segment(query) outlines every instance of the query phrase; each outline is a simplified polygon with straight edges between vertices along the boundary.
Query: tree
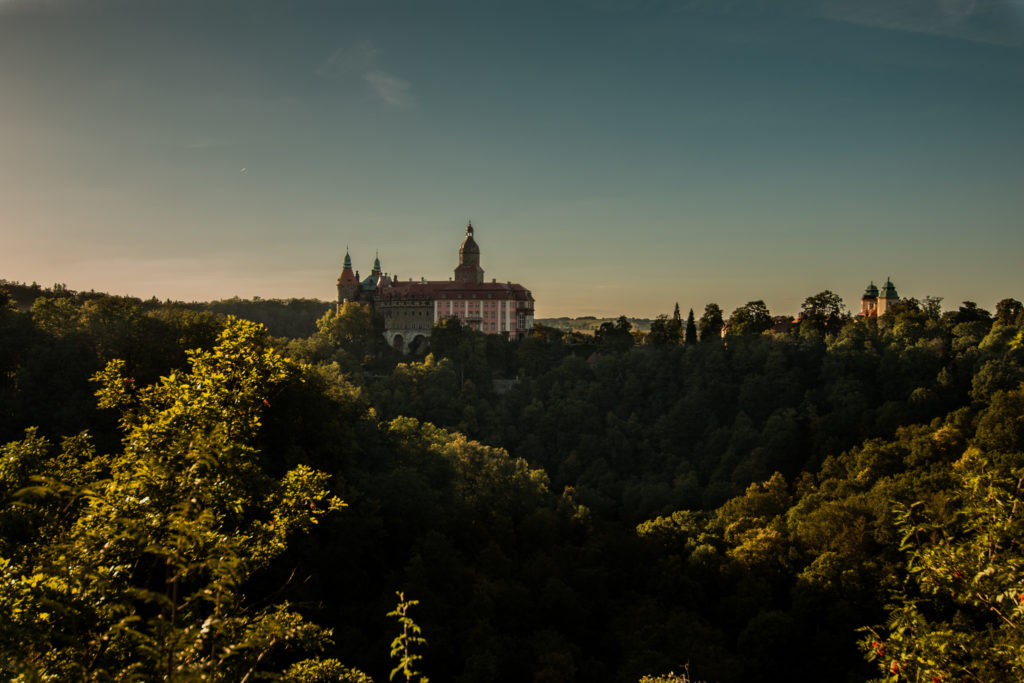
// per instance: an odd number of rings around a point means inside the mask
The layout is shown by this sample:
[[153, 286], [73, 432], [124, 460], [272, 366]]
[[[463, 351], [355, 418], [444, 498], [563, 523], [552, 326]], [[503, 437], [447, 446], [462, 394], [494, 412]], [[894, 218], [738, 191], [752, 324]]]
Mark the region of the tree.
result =
[[662, 314], [651, 322], [650, 330], [646, 339], [646, 344], [657, 346], [665, 346], [673, 343], [669, 327], [671, 322], [667, 315]]
[[808, 325], [822, 332], [830, 331], [834, 332], [850, 318], [849, 314], [841, 298], [829, 290], [825, 290], [817, 294], [806, 298], [801, 307], [801, 325]]
[[614, 322], [603, 322], [595, 332], [595, 340], [601, 349], [610, 352], [620, 352], [628, 349], [633, 346], [634, 340], [631, 334], [632, 325], [626, 316], [621, 316]]
[[432, 330], [430, 344], [433, 354], [439, 358], [447, 358], [452, 361], [460, 386], [467, 380], [471, 380], [481, 388], [490, 388], [491, 373], [487, 364], [486, 335], [462, 324], [457, 317], [452, 316], [437, 323]]
[[867, 657], [894, 680], [969, 681], [1018, 680], [1024, 678], [1024, 518], [1024, 499], [1021, 456], [988, 455], [973, 447], [955, 466], [959, 487], [951, 513], [939, 516], [926, 512], [923, 502], [903, 507], [897, 522], [902, 535], [901, 549], [907, 556], [907, 591], [895, 594], [885, 629], [865, 629], [869, 635], [860, 644]]
[[658, 346], [679, 345], [682, 335], [682, 321], [680, 315], [678, 303], [676, 303], [672, 317], [663, 314], [658, 316], [651, 324], [650, 330], [646, 338], [646, 343], [651, 345]]
[[1024, 306], [1019, 300], [1008, 298], [999, 301], [996, 306], [996, 313], [995, 318], [997, 323], [1003, 325], [1021, 325], [1024, 321]]
[[301, 464], [277, 479], [264, 472], [253, 441], [260, 427], [260, 414], [283, 384], [299, 380], [301, 368], [267, 348], [265, 330], [254, 323], [230, 319], [212, 351], [189, 351], [189, 372], [174, 372], [153, 385], [138, 388], [117, 359], [95, 376], [100, 407], [117, 409], [124, 435], [121, 452], [99, 457], [86, 433], [65, 441], [60, 453], [49, 457], [50, 444], [30, 431], [25, 439], [2, 448], [0, 479], [0, 572], [6, 595], [0, 599], [0, 673], [49, 680], [111, 680], [153, 675], [168, 679], [252, 680], [283, 652], [319, 648], [331, 633], [307, 621], [286, 603], [258, 605], [245, 596], [248, 579], [285, 550], [290, 535], [310, 529], [322, 515], [343, 505], [326, 490], [328, 476]]
[[683, 674], [677, 674], [673, 672], [656, 676], [652, 675], [646, 675], [641, 678], [638, 683], [699, 683], [689, 676], [689, 666], [685, 666]]
[[402, 675], [407, 683], [412, 683], [416, 680], [420, 683], [429, 683], [429, 679], [416, 669], [423, 656], [414, 651], [428, 644], [426, 639], [422, 637], [422, 630], [409, 615], [409, 609], [420, 602], [416, 600], [406, 600], [402, 592], [398, 590], [397, 594], [399, 602], [394, 610], [389, 612], [387, 616], [396, 618], [402, 629], [398, 636], [391, 643], [391, 658], [397, 662], [389, 675], [389, 680], [394, 680], [397, 675]]
[[930, 296], [925, 296], [922, 302], [922, 308], [930, 319], [939, 320], [942, 314], [942, 297]]
[[371, 310], [368, 305], [355, 302], [344, 302], [337, 312], [330, 311], [324, 314], [317, 322], [317, 328], [320, 335], [328, 339], [334, 346], [345, 348], [356, 357], [361, 359], [365, 354], [373, 351], [373, 347], [379, 333]]
[[724, 325], [723, 312], [721, 308], [715, 303], [710, 303], [706, 305], [705, 310], [699, 322], [698, 327], [701, 342], [712, 342], [720, 340], [722, 329]]
[[954, 316], [955, 323], [972, 322], [989, 322], [991, 319], [991, 314], [987, 310], [980, 308], [974, 301], [964, 301]]
[[997, 392], [974, 422], [975, 430], [971, 444], [953, 465], [951, 486], [940, 495], [899, 506], [896, 526], [901, 536], [900, 549], [906, 559], [906, 578], [902, 589], [893, 593], [886, 627], [864, 629], [869, 635], [861, 643], [862, 651], [885, 673], [907, 680], [978, 681], [1024, 679], [1024, 451], [1024, 422], [1021, 417], [1024, 406], [1024, 387], [1013, 391]]
[[684, 341], [686, 345], [692, 345], [696, 343], [698, 339], [697, 331], [697, 327], [695, 322], [693, 309], [691, 308], [688, 314], [686, 324]]
[[666, 330], [669, 344], [675, 345], [680, 343], [683, 329], [679, 306], [676, 301], [672, 318], [667, 322]]
[[761, 300], [755, 300], [748, 303], [734, 310], [728, 321], [727, 335], [731, 337], [757, 335], [772, 328], [772, 317], [765, 303]]

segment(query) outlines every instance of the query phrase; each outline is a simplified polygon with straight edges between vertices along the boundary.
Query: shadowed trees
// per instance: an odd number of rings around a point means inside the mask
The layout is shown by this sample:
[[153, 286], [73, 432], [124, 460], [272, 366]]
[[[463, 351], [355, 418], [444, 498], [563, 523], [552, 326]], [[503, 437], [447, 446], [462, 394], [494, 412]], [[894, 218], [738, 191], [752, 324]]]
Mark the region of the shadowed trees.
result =
[[698, 324], [699, 337], [701, 342], [713, 342], [720, 341], [722, 329], [724, 325], [723, 313], [721, 308], [715, 303], [707, 304]]
[[0, 566], [7, 595], [0, 603], [0, 634], [6, 654], [0, 668], [6, 675], [72, 680], [111, 679], [157, 674], [168, 679], [206, 677], [246, 680], [274, 666], [279, 652], [322, 648], [330, 633], [310, 623], [285, 603], [257, 605], [244, 594], [248, 578], [285, 550], [289, 535], [310, 529], [324, 513], [342, 505], [326, 491], [327, 475], [300, 465], [276, 479], [263, 472], [252, 443], [276, 386], [297, 378], [298, 367], [266, 348], [263, 330], [251, 322], [229, 321], [212, 352], [190, 352], [190, 371], [173, 373], [150, 386], [138, 386], [121, 360], [112, 361], [97, 375], [99, 407], [117, 409], [124, 434], [123, 451], [98, 456], [87, 434], [65, 439], [59, 452], [51, 456], [50, 444], [30, 430], [26, 439], [3, 447], [4, 468], [0, 474], [0, 527], [4, 531]]

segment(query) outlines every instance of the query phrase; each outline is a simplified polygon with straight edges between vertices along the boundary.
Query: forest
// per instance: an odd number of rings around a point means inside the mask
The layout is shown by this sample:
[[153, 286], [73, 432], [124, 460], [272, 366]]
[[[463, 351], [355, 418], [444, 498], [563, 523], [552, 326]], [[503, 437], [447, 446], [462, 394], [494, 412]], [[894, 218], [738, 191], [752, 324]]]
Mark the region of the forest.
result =
[[754, 300], [727, 314], [716, 303], [683, 317], [677, 308], [638, 332], [625, 316], [582, 334], [539, 325], [519, 344], [444, 321], [435, 328], [425, 356], [403, 356], [384, 345], [379, 322], [366, 307], [301, 300], [184, 304], [0, 282], [0, 517], [0, 676], [18, 681], [204, 680], [542, 682], [971, 681], [1024, 680], [1024, 305], [1007, 297], [989, 311], [970, 301], [947, 308], [936, 298], [904, 299], [879, 318], [854, 317], [829, 290], [806, 297], [797, 323]]

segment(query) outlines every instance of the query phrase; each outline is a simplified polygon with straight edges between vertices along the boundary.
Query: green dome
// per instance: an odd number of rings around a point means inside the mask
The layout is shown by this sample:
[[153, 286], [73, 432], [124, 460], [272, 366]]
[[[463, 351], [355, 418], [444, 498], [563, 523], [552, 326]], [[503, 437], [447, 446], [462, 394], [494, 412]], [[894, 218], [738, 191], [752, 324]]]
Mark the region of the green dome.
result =
[[480, 254], [480, 249], [474, 238], [474, 229], [471, 223], [469, 223], [466, 228], [466, 237], [460, 248], [460, 257], [466, 254]]

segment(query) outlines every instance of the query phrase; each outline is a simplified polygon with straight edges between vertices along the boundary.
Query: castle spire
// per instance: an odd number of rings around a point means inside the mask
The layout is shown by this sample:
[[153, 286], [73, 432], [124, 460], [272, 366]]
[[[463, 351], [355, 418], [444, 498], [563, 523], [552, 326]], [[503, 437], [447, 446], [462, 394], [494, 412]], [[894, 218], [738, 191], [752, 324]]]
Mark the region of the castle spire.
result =
[[480, 256], [480, 249], [474, 238], [474, 229], [470, 220], [466, 228], [466, 237], [459, 249], [459, 264], [455, 271], [455, 282], [482, 284], [484, 272], [479, 264]]
[[338, 302], [339, 306], [346, 301], [355, 299], [358, 287], [358, 275], [353, 273], [350, 254], [346, 245], [346, 252], [343, 264], [343, 268], [337, 281], [338, 297]]

